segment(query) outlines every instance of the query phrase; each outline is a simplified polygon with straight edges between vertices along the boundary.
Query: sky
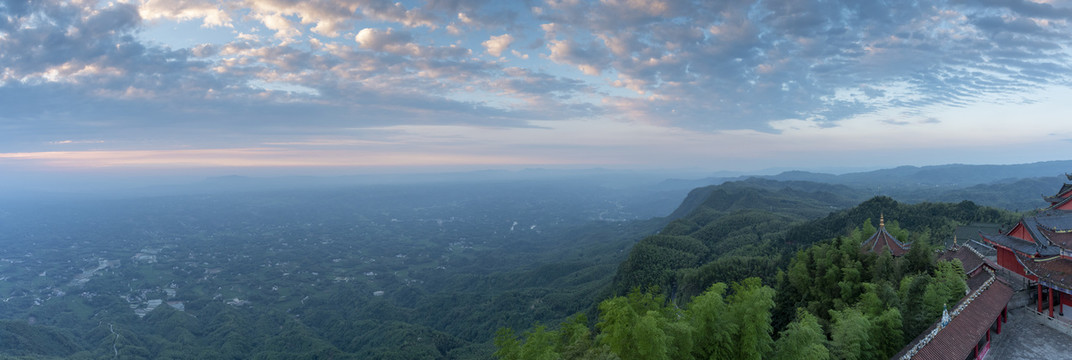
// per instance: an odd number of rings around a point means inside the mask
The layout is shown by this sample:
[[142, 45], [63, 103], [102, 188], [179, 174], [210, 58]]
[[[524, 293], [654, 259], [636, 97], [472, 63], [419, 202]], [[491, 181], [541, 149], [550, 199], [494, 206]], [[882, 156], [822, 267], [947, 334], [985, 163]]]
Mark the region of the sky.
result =
[[0, 0], [0, 173], [0, 180], [108, 175], [185, 174], [308, 174], [534, 168], [689, 169], [697, 171], [758, 171], [764, 169], [872, 169], [902, 165], [1025, 163], [1069, 158], [1072, 153], [1072, 52], [1072, 2], [1056, 0], [859, 1], [493, 0], [388, 1], [384, 0], [116, 1]]

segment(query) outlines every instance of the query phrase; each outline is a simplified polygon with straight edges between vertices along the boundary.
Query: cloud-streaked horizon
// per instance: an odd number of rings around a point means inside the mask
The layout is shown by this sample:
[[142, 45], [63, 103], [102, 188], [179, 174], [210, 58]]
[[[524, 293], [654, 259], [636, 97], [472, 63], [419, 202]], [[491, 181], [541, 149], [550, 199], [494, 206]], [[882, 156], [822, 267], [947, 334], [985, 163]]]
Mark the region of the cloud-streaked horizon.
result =
[[[1072, 83], [1072, 4], [1066, 1], [991, 0], [892, 2], [862, 1], [706, 1], [560, 0], [509, 2], [474, 0], [385, 1], [381, 0], [255, 1], [4, 1], [0, 2], [0, 156], [0, 162], [51, 158], [88, 150], [87, 161], [103, 154], [156, 156], [161, 164], [172, 158], [160, 152], [177, 150], [186, 165], [199, 150], [271, 148], [293, 161], [272, 162], [249, 156], [250, 165], [282, 167], [305, 162], [361, 167], [364, 162], [317, 161], [317, 152], [300, 151], [296, 144], [334, 144], [334, 155], [374, 153], [405, 164], [404, 154], [440, 154], [446, 163], [470, 159], [475, 164], [578, 164], [586, 156], [594, 164], [702, 166], [704, 153], [732, 164], [732, 154], [769, 166], [783, 166], [787, 155], [806, 153], [838, 163], [836, 148], [888, 153], [907, 143], [904, 154], [943, 144], [920, 144], [912, 139], [948, 139], [944, 146], [1022, 146], [1027, 143], [1067, 144], [1072, 132], [1059, 124], [1063, 98]], [[1032, 111], [1022, 119], [988, 119], [1013, 109]], [[203, 165], [231, 166], [243, 160], [237, 155]], [[876, 142], [853, 141], [852, 134], [890, 137]], [[144, 164], [138, 161], [101, 160], [101, 164]], [[438, 157], [423, 156], [421, 164], [436, 165]], [[1017, 158], [1032, 159], [1032, 152], [1020, 152]], [[899, 162], [924, 162], [907, 156]]]

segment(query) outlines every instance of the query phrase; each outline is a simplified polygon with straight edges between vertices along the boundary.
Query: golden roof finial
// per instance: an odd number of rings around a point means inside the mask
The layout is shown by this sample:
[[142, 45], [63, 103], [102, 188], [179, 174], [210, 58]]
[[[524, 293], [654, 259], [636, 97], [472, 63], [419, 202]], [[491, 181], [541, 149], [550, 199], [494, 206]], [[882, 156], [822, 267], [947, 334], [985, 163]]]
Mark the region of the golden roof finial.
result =
[[884, 214], [882, 213], [880, 213], [880, 228], [884, 227]]

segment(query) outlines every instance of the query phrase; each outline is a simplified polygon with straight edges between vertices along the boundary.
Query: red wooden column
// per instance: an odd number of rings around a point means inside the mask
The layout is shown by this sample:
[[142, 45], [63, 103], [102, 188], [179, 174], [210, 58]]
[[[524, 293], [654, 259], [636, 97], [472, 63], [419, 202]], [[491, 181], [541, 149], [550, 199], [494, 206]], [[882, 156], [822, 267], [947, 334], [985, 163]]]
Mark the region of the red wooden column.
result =
[[1053, 316], [1053, 307], [1054, 289], [1052, 288], [1048, 288], [1048, 308], [1049, 306], [1048, 311], [1049, 315], [1048, 316], [1052, 318]]

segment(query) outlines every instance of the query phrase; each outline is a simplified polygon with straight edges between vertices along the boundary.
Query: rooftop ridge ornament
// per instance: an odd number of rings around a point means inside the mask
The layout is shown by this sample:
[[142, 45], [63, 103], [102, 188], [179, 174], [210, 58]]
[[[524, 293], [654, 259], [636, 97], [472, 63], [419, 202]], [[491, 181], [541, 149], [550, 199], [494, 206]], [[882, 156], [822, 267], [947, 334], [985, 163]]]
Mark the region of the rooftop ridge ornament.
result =
[[950, 316], [948, 309], [946, 305], [943, 305], [943, 311], [941, 321], [941, 327], [943, 327], [947, 326], [951, 319]]
[[880, 213], [880, 220], [879, 227], [882, 228], [884, 227], [884, 213]]

